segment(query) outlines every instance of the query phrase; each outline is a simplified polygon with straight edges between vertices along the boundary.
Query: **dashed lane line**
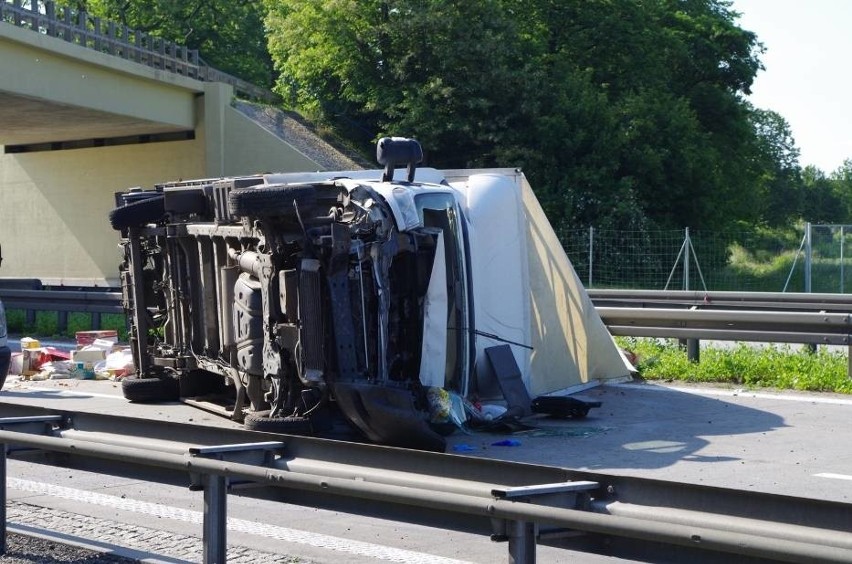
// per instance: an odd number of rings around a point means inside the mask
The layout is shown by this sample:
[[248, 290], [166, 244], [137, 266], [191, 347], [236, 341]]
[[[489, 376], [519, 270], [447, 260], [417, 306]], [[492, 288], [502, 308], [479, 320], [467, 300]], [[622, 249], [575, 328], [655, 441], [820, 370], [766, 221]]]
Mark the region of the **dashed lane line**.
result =
[[824, 404], [828, 404], [852, 406], [852, 399], [833, 397], [820, 397], [813, 395], [808, 395], [792, 393], [777, 394], [773, 393], [757, 392], [746, 389], [725, 389], [652, 385], [640, 385], [629, 383], [623, 384], [613, 384], [608, 386], [656, 392], [676, 392], [707, 396], [740, 397]]
[[839, 474], [835, 473], [818, 473], [813, 475], [816, 477], [832, 479], [847, 480], [852, 481], [852, 475]]
[[[227, 530], [279, 540], [285, 542], [330, 550], [342, 553], [367, 557], [379, 560], [409, 564], [466, 564], [464, 561], [423, 553], [341, 538], [333, 536], [233, 518], [227, 518]], [[203, 523], [203, 513], [170, 506], [71, 488], [34, 481], [15, 478], [8, 478], [7, 487], [20, 491], [65, 499], [88, 504], [158, 517], [199, 524]]]

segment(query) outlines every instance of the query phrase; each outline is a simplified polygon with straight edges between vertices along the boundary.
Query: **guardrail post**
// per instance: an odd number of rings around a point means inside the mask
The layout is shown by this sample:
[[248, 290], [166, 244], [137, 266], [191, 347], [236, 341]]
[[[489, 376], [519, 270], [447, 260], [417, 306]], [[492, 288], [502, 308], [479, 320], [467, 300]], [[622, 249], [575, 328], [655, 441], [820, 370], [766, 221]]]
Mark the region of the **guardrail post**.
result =
[[700, 340], [693, 338], [687, 338], [686, 341], [686, 347], [687, 357], [689, 361], [698, 363], [700, 360]]
[[509, 564], [535, 564], [536, 560], [536, 524], [528, 521], [511, 521], [507, 523], [507, 530], [509, 554]]
[[[567, 482], [511, 487], [504, 489], [493, 489], [492, 494], [496, 499], [505, 500], [514, 500], [528, 502], [532, 499], [543, 499], [548, 498], [552, 502], [558, 500], [558, 504], [567, 507], [576, 506], [578, 496], [587, 497], [587, 491], [598, 489], [599, 483], [591, 481], [569, 481]], [[491, 540], [508, 541], [509, 549], [509, 564], [536, 564], [536, 547], [538, 532], [538, 526], [536, 522], [518, 519], [492, 522], [496, 530]]]
[[847, 345], [847, 378], [852, 379], [852, 345]]
[[0, 557], [6, 553], [6, 525], [7, 483], [6, 460], [6, 443], [0, 443]]
[[[6, 553], [7, 545], [6, 541], [7, 531], [7, 513], [6, 509], [7, 503], [7, 443], [0, 442], [0, 557]], [[45, 432], [45, 425], [51, 425], [70, 420], [64, 416], [60, 415], [47, 415], [45, 416], [21, 417], [6, 417], [0, 418], [0, 430], [7, 430], [7, 427], [14, 426], [27, 427]]]
[[[203, 474], [200, 479], [204, 492], [203, 545], [203, 563], [208, 564], [222, 564], [226, 562], [227, 554], [227, 501], [228, 479], [225, 475]], [[250, 460], [256, 463], [268, 461], [270, 454], [283, 448], [283, 442], [267, 442], [226, 445], [217, 445], [189, 448], [190, 457], [205, 457], [218, 460], [245, 461]], [[198, 490], [197, 473], [192, 479], [191, 490]]]
[[227, 485], [225, 476], [211, 475], [204, 476], [204, 494], [203, 539], [203, 563], [208, 564], [222, 564], [226, 563], [227, 533]]

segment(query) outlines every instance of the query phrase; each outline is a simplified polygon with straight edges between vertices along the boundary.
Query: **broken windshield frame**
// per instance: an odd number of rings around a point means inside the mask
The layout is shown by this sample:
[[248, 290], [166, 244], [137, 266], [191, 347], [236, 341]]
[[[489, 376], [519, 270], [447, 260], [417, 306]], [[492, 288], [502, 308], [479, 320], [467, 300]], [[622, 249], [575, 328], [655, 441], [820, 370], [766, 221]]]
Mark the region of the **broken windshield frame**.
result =
[[415, 195], [414, 200], [418, 215], [424, 227], [440, 229], [444, 234], [443, 241], [446, 265], [447, 311], [446, 363], [444, 388], [463, 394], [467, 393], [470, 349], [466, 329], [469, 325], [468, 272], [462, 226], [462, 217], [454, 194], [447, 192], [430, 192]]

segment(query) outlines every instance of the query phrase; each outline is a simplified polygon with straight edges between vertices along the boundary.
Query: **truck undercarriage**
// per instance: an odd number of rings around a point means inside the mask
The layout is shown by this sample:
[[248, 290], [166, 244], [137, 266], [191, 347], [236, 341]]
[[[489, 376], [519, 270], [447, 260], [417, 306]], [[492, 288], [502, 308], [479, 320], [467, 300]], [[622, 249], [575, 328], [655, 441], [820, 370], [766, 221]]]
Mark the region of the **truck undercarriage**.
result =
[[[124, 396], [131, 401], [158, 401], [218, 394], [231, 398], [223, 412], [250, 428], [267, 431], [322, 434], [338, 412], [373, 442], [443, 451], [444, 440], [428, 423], [429, 407], [421, 373], [438, 371], [444, 389], [464, 393], [470, 361], [468, 283], [461, 213], [450, 187], [414, 183], [414, 169], [423, 153], [412, 140], [385, 139], [380, 142], [379, 161], [386, 166], [382, 180], [368, 181], [340, 178], [306, 182], [266, 183], [263, 175], [173, 183], [119, 193], [109, 221], [121, 233], [124, 258], [120, 271], [138, 377], [123, 381]], [[393, 182], [396, 165], [408, 166], [408, 180]], [[436, 325], [440, 329], [433, 336], [423, 334]]]

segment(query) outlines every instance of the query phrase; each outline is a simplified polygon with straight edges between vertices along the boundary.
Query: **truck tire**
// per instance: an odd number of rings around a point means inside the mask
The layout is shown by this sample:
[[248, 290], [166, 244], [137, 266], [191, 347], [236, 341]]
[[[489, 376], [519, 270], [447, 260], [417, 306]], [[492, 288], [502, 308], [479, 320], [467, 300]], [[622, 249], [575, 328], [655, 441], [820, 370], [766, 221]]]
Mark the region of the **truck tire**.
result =
[[300, 417], [283, 417], [279, 416], [273, 417], [269, 417], [269, 411], [261, 411], [259, 412], [250, 412], [245, 415], [244, 424], [246, 429], [256, 431], [274, 433], [306, 435], [312, 433], [312, 426], [309, 419]]
[[114, 230], [120, 230], [131, 227], [136, 227], [144, 225], [148, 223], [159, 221], [165, 215], [164, 198], [162, 194], [145, 199], [130, 203], [126, 205], [115, 208], [109, 214], [109, 221]]
[[230, 213], [235, 216], [264, 217], [270, 217], [274, 216], [289, 217], [295, 216], [294, 201], [300, 209], [309, 209], [317, 202], [315, 187], [308, 185], [267, 185], [262, 187], [256, 187], [230, 190], [228, 201]]
[[174, 378], [137, 378], [135, 379], [126, 379], [122, 381], [122, 392], [125, 398], [129, 401], [139, 403], [146, 403], [172, 401], [178, 401], [180, 389], [178, 380]]

